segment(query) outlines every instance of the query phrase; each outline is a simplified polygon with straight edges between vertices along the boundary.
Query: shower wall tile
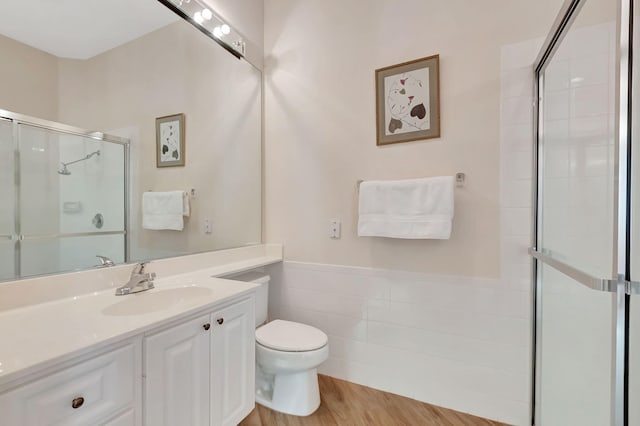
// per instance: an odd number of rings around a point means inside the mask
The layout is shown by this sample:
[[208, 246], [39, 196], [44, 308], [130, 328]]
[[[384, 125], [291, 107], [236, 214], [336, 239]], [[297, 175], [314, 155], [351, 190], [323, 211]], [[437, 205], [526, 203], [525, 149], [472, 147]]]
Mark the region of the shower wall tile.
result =
[[[579, 57], [571, 60], [570, 79], [571, 85], [573, 88], [577, 87], [597, 85], [608, 85], [609, 81], [609, 61], [601, 60], [594, 60], [594, 56], [590, 55], [585, 57]], [[570, 62], [564, 61], [568, 64]]]
[[563, 91], [551, 92], [548, 93], [545, 99], [544, 117], [545, 121], [564, 120], [568, 120], [570, 113], [571, 97], [571, 93], [568, 89]]
[[502, 192], [502, 206], [506, 208], [526, 207], [530, 208], [532, 204], [531, 187], [532, 183], [530, 179], [523, 179], [517, 180], [514, 179], [510, 180], [503, 181]]
[[570, 79], [570, 64], [569, 60], [558, 60], [548, 65], [548, 76], [545, 76], [545, 89], [549, 92], [560, 92], [568, 90], [571, 86]]
[[570, 50], [570, 54], [571, 58], [593, 57], [594, 55], [601, 54], [607, 55], [615, 41], [611, 36], [615, 37], [615, 22], [607, 22], [602, 24], [585, 26], [580, 28], [573, 29], [568, 35], [569, 39], [567, 46]]
[[532, 105], [531, 102], [523, 102], [523, 99], [531, 99], [531, 94], [527, 97], [507, 98], [502, 100], [501, 107], [501, 122], [507, 124], [516, 125], [520, 124], [531, 125], [533, 118], [531, 112]]
[[533, 75], [533, 71], [532, 67], [523, 67], [512, 70], [504, 71], [501, 74], [501, 97], [504, 99], [508, 98], [529, 97], [533, 96], [533, 86], [532, 81]]
[[601, 115], [609, 113], [609, 87], [606, 83], [601, 85], [578, 87], [572, 90], [571, 95], [571, 117], [574, 118], [588, 116]]
[[568, 124], [568, 134], [574, 139], [579, 139], [583, 145], [606, 145], [610, 144], [610, 139], [614, 137], [614, 133], [612, 129], [610, 132], [609, 121], [610, 114], [604, 114], [583, 118], [573, 118]]
[[[532, 151], [532, 123], [527, 124], [505, 125], [501, 128], [501, 140], [510, 142], [503, 147], [505, 152]], [[528, 98], [527, 101], [531, 101]]]
[[[500, 338], [502, 343], [518, 350], [511, 351], [500, 360], [507, 371], [497, 373], [495, 392], [503, 397], [498, 409], [514, 424], [527, 424], [530, 410], [531, 390], [530, 378], [532, 342], [532, 311], [531, 261], [527, 250], [531, 245], [532, 213], [532, 174], [533, 166], [534, 106], [532, 96], [521, 96], [510, 100], [510, 107], [527, 109], [530, 119], [515, 133], [511, 122], [502, 117], [500, 125], [501, 131], [501, 282], [507, 291], [492, 295], [483, 302], [493, 310], [493, 334], [486, 337]], [[546, 129], [560, 143], [568, 137], [568, 123], [565, 119], [569, 113], [569, 63], [558, 63], [558, 77], [545, 82], [554, 89], [558, 103], [548, 113], [556, 119], [555, 124]], [[520, 44], [502, 47], [502, 72], [504, 77], [509, 79], [514, 86], [513, 78], [523, 79], [521, 84], [533, 87], [535, 75], [522, 73], [507, 57], [519, 48], [524, 53], [527, 49]], [[568, 152], [556, 166], [558, 173], [564, 173], [568, 164]], [[532, 44], [537, 52], [543, 40], [533, 40]], [[509, 397], [506, 392], [518, 398]], [[491, 401], [484, 401], [490, 407]]]
[[530, 208], [505, 208], [503, 211], [503, 216], [502, 220], [504, 225], [502, 228], [503, 235], [520, 236], [524, 236], [528, 237], [530, 235], [530, 231], [532, 224], [532, 216]]
[[[563, 120], [559, 120], [549, 121], [545, 123], [545, 129], [544, 129], [547, 146], [551, 147], [552, 146], [565, 145], [569, 143], [570, 121], [567, 119]], [[529, 142], [533, 145], [533, 140], [530, 138]]]
[[570, 171], [569, 147], [566, 145], [553, 145], [553, 144], [547, 147], [545, 159], [545, 176], [550, 179], [564, 178], [568, 178]]

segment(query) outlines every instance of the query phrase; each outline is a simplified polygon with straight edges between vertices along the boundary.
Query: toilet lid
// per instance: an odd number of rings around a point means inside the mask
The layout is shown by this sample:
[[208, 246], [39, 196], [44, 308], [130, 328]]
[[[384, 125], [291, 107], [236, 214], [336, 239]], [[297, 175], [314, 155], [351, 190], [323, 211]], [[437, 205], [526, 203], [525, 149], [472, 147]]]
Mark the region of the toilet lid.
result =
[[321, 348], [327, 344], [328, 338], [326, 334], [320, 330], [314, 327], [299, 323], [281, 320], [274, 320], [256, 330], [256, 341], [260, 344], [269, 348], [282, 351], [295, 352], [309, 351]]

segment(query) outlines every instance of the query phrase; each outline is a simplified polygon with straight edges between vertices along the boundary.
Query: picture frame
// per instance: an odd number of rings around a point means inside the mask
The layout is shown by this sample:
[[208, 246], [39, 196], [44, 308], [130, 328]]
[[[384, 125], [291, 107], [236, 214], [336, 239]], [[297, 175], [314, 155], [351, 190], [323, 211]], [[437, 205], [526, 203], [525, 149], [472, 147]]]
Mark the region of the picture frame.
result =
[[157, 168], [168, 167], [185, 166], [185, 113], [180, 113], [156, 118], [156, 164]]
[[439, 55], [434, 55], [378, 69], [375, 73], [376, 83], [376, 110], [377, 146], [383, 145], [436, 138], [441, 137], [440, 120], [440, 94]]

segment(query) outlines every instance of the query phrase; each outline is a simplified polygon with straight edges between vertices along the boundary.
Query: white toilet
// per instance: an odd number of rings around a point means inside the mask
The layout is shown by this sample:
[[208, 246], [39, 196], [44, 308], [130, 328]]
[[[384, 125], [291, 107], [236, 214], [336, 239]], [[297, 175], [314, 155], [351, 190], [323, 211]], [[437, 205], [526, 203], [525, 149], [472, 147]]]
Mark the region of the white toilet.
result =
[[269, 275], [254, 272], [250, 272], [228, 278], [232, 279], [260, 284], [255, 298], [256, 328], [256, 402], [275, 411], [300, 416], [311, 415], [320, 406], [320, 397], [317, 376], [317, 367], [329, 357], [328, 336], [319, 329], [303, 324], [289, 321], [277, 320], [264, 324], [267, 318]]

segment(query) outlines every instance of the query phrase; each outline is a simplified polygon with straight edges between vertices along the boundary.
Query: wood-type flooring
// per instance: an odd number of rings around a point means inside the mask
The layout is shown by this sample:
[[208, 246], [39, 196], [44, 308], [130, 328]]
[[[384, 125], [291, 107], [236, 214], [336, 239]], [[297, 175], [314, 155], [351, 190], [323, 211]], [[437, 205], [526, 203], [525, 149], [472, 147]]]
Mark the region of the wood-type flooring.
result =
[[242, 426], [397, 426], [508, 426], [501, 423], [439, 407], [393, 394], [388, 393], [319, 374], [319, 382], [321, 398], [321, 405], [315, 413], [306, 417], [297, 417], [275, 412], [257, 404], [255, 409], [239, 424]]

